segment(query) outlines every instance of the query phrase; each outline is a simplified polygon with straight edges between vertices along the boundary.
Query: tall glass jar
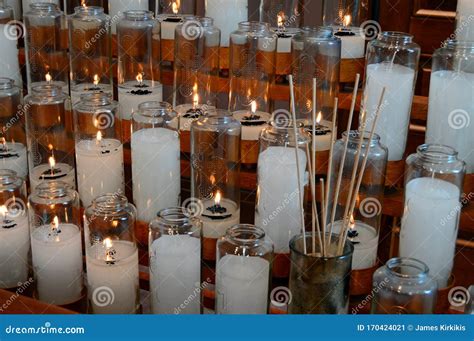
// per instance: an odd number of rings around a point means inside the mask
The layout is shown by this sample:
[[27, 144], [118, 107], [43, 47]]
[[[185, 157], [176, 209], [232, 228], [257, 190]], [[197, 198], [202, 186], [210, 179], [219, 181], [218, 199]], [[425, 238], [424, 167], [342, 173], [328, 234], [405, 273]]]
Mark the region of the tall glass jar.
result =
[[69, 66], [66, 20], [64, 13], [60, 11], [58, 6], [52, 3], [32, 3], [29, 9], [24, 12], [24, 21], [26, 32], [25, 36], [27, 73], [28, 90], [44, 82], [55, 82], [61, 87], [65, 93], [69, 93]]
[[[375, 117], [382, 90], [385, 88], [384, 100], [375, 131], [380, 137], [382, 144], [388, 146], [388, 161], [398, 161], [403, 159], [406, 145], [413, 97], [417, 74], [420, 55], [420, 47], [413, 40], [413, 36], [399, 32], [382, 32], [377, 39], [369, 43], [367, 48], [365, 86], [362, 107], [368, 118]], [[369, 119], [366, 130], [371, 130], [374, 120]]]
[[118, 62], [118, 99], [121, 106], [122, 118], [130, 122], [132, 113], [136, 111], [140, 103], [151, 101], [162, 101], [162, 85], [159, 81], [159, 74], [157, 78], [153, 70], [159, 70], [160, 66], [160, 59], [154, 58], [153, 47], [153, 38], [157, 24], [152, 12], [145, 10], [132, 10], [124, 12], [117, 26]]
[[[380, 144], [380, 138], [376, 134], [369, 140], [370, 132], [349, 131], [351, 132], [344, 132], [342, 138], [337, 141], [334, 146], [333, 163], [332, 167], [334, 174], [330, 188], [334, 190], [337, 184], [341, 163], [344, 162], [341, 179], [341, 185], [338, 193], [332, 190], [328, 199], [330, 200], [327, 219], [329, 231], [339, 234], [345, 228], [348, 228], [348, 238], [354, 245], [354, 251], [352, 259], [352, 270], [358, 270], [367, 269], [375, 266], [377, 262], [377, 252], [382, 213], [382, 208], [387, 160], [387, 148]], [[358, 169], [354, 179], [358, 180], [367, 152], [368, 156], [359, 191], [355, 193], [350, 192], [350, 186], [354, 168]], [[343, 162], [344, 151], [346, 142], [348, 143], [346, 155]], [[354, 198], [355, 199], [354, 212], [350, 211]], [[361, 147], [360, 154], [358, 151], [359, 143]], [[349, 215], [349, 221], [344, 221]], [[330, 221], [334, 221], [331, 227]], [[347, 227], [343, 224], [349, 224]]]
[[127, 12], [133, 11], [148, 12], [149, 8], [149, 0], [130, 0], [124, 1], [108, 0], [108, 13], [113, 20], [111, 22], [111, 30], [112, 34], [118, 33], [118, 26], [119, 20], [125, 16]]
[[75, 189], [74, 143], [70, 133], [72, 130], [72, 123], [71, 114], [69, 110], [70, 105], [70, 101], [67, 95], [63, 93], [58, 85], [52, 84], [44, 84], [33, 87], [30, 94], [25, 97], [26, 123], [26, 128], [28, 144], [28, 156], [30, 187], [33, 190], [40, 182], [57, 180], [65, 182]]
[[471, 152], [471, 147], [474, 143], [474, 136], [469, 128], [470, 122], [474, 120], [474, 104], [472, 100], [472, 89], [474, 85], [474, 42], [454, 41], [450, 40], [441, 48], [436, 50], [433, 56], [429, 101], [428, 118], [426, 136], [426, 143], [435, 143], [449, 145], [459, 152], [459, 157], [466, 162], [468, 174], [474, 173], [474, 156]]
[[0, 167], [3, 169], [9, 169], [15, 171], [18, 176], [26, 179], [28, 172], [28, 168], [26, 146], [25, 121], [24, 114], [25, 109], [22, 105], [21, 89], [15, 85], [13, 79], [5, 78], [0, 78], [0, 125], [1, 129], [0, 146]]
[[310, 121], [313, 104], [313, 78], [317, 78], [317, 90], [316, 107], [317, 113], [321, 113], [321, 119], [320, 123], [327, 127], [331, 127], [330, 121], [332, 117], [335, 96], [337, 97], [339, 82], [341, 51], [341, 40], [333, 36], [332, 29], [327, 27], [303, 27], [299, 33], [292, 38], [292, 74], [294, 78], [296, 114], [298, 119], [304, 121]]
[[4, 169], [0, 169], [0, 216], [1, 220], [0, 225], [0, 288], [5, 289], [18, 287], [29, 280], [29, 269], [30, 237], [26, 202], [27, 202], [26, 186], [24, 180], [11, 170]]
[[102, 93], [91, 93], [82, 95], [81, 100], [74, 107], [74, 122], [76, 158], [78, 189], [83, 207], [88, 207], [96, 196], [107, 193], [117, 193], [122, 194], [124, 190], [124, 171], [123, 146], [121, 136], [121, 123], [118, 111], [118, 103], [112, 100], [108, 94]]
[[40, 183], [29, 197], [29, 217], [31, 236], [32, 259], [36, 288], [36, 298], [47, 303], [59, 305], [68, 305], [78, 301], [83, 297], [83, 267], [82, 234], [79, 204], [79, 195], [67, 183], [59, 181]]
[[160, 13], [161, 14], [175, 14], [196, 15], [196, 0], [155, 0], [156, 2], [155, 8], [157, 9], [156, 14]]
[[276, 42], [270, 29], [269, 24], [258, 22], [240, 22], [237, 30], [231, 33], [230, 38], [230, 83], [229, 106], [229, 111], [246, 110], [250, 110], [253, 102], [255, 102], [257, 110], [267, 112], [271, 112], [271, 105], [269, 93], [270, 87], [274, 82], [276, 54]]
[[174, 207], [161, 210], [155, 219], [150, 223], [149, 230], [150, 283], [152, 312], [156, 314], [201, 314], [201, 292], [210, 283], [205, 278], [201, 283], [201, 223], [198, 218], [189, 215], [186, 209], [181, 207]]
[[371, 314], [432, 314], [435, 308], [437, 293], [437, 284], [426, 264], [416, 259], [410, 258], [392, 258], [375, 272], [373, 278], [373, 296]]
[[211, 285], [205, 290], [204, 306], [209, 309], [214, 309], [214, 294], [216, 250], [217, 239], [224, 235], [228, 228], [240, 222], [240, 156], [241, 126], [239, 122], [233, 118], [228, 111], [217, 110], [207, 112], [191, 125], [191, 198], [184, 202], [183, 205], [201, 219], [203, 224], [203, 278], [210, 278]]
[[295, 137], [293, 125], [289, 122], [272, 121], [262, 132], [260, 136], [260, 150], [258, 158], [257, 181], [257, 193], [255, 217], [255, 225], [263, 228], [269, 239], [273, 242], [275, 249], [275, 260], [273, 272], [273, 276], [281, 279], [288, 278], [290, 265], [289, 257], [290, 249], [289, 245], [291, 238], [301, 232], [302, 226], [300, 199], [304, 193], [308, 178], [306, 170], [307, 166], [306, 149], [310, 141], [310, 137], [303, 129], [302, 125], [298, 124], [297, 145]]
[[136, 208], [128, 202], [126, 197], [117, 193], [112, 194], [106, 194], [96, 197], [85, 211], [85, 238], [89, 311], [94, 314], [133, 314], [139, 310], [139, 273], [138, 250], [134, 230], [136, 219]]
[[177, 113], [171, 109], [171, 105], [165, 102], [145, 102], [140, 105], [138, 111], [131, 116], [133, 120], [131, 142], [133, 196], [138, 214], [138, 220], [148, 223], [156, 217], [157, 212], [170, 207], [176, 207], [179, 203], [181, 186], [180, 159], [180, 139], [177, 128]]
[[72, 103], [79, 102], [81, 94], [92, 92], [100, 92], [112, 94], [111, 42], [110, 29], [110, 17], [105, 14], [103, 7], [87, 6], [80, 6], [75, 8], [75, 13], [68, 17], [69, 37], [70, 79], [71, 83], [71, 95]]
[[302, 1], [294, 0], [260, 0], [259, 15], [260, 13], [260, 21], [268, 23], [273, 27], [299, 28], [303, 17], [303, 5]]
[[269, 291], [271, 280], [271, 265], [273, 261], [273, 244], [265, 235], [264, 230], [253, 225], [238, 224], [229, 228], [224, 237], [220, 238], [217, 244], [216, 287], [216, 314], [267, 314], [269, 307]]
[[416, 153], [409, 156], [406, 161], [404, 212], [401, 225], [399, 253], [400, 257], [408, 257], [415, 258], [427, 264], [433, 277], [437, 280], [439, 289], [446, 287], [452, 271], [461, 206], [461, 193], [465, 170], [465, 163], [458, 159], [457, 152], [450, 147], [442, 145], [430, 145], [426, 144], [418, 147]]
[[213, 19], [204, 17], [191, 17], [185, 17], [183, 24], [178, 25], [175, 31], [174, 82], [174, 105], [179, 115], [184, 116], [187, 114], [197, 115], [202, 114], [202, 105], [216, 107], [217, 94], [213, 90], [212, 84], [216, 81], [219, 73], [219, 52], [220, 30], [213, 25]]

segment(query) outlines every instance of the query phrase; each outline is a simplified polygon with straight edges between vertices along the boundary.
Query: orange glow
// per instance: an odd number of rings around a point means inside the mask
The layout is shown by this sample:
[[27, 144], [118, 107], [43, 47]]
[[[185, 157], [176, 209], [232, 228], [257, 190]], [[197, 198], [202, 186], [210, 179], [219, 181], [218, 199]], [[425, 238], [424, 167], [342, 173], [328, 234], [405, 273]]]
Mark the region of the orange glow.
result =
[[285, 17], [285, 16], [284, 12], [279, 12], [277, 16], [277, 22], [278, 28], [282, 28], [284, 23]]
[[51, 83], [52, 79], [52, 77], [49, 72], [45, 75], [45, 78], [46, 82]]
[[53, 170], [56, 165], [56, 162], [54, 156], [50, 156], [52, 157], [48, 157], [50, 158], [48, 159], [51, 170]]
[[137, 73], [136, 80], [141, 84], [143, 81], [143, 76], [140, 72], [138, 75]]
[[319, 112], [316, 119], [316, 123], [319, 124], [320, 124], [320, 123], [322, 119], [322, 114], [323, 113]]
[[172, 6], [172, 10], [173, 14], [178, 14], [180, 5], [179, 2], [180, 1], [173, 1]]
[[95, 74], [93, 78], [93, 83], [94, 85], [98, 85], [100, 80], [99, 76], [96, 74]]
[[219, 190], [218, 190], [215, 195], [214, 202], [217, 205], [219, 205], [221, 201], [221, 194]]
[[97, 142], [100, 142], [102, 139], [102, 135], [101, 131], [98, 131], [96, 136]]
[[347, 14], [349, 15], [345, 15], [343, 21], [343, 25], [346, 27], [350, 25], [352, 21], [352, 19], [351, 15]]

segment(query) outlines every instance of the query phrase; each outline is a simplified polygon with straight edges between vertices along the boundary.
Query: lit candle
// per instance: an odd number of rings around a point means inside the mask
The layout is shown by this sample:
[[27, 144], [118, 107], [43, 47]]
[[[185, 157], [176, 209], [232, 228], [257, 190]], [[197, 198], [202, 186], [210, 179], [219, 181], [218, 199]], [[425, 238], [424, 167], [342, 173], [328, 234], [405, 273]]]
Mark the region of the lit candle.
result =
[[186, 131], [190, 131], [191, 125], [193, 121], [197, 120], [200, 116], [204, 115], [205, 111], [214, 109], [214, 107], [200, 104], [197, 82], [193, 86], [193, 97], [192, 104], [183, 104], [175, 106], [175, 110], [180, 117], [180, 130]]
[[272, 29], [275, 34], [276, 34], [277, 38], [277, 53], [291, 53], [291, 47], [292, 37], [301, 31], [297, 28], [287, 27], [287, 15], [283, 12], [279, 12], [277, 15], [277, 23], [278, 27]]
[[116, 34], [116, 24], [118, 20], [122, 17], [122, 13], [126, 11], [133, 10], [149, 10], [149, 0], [128, 0], [126, 1], [109, 1], [109, 15], [111, 18], [111, 28], [112, 34]]
[[305, 130], [311, 134], [311, 135], [315, 135], [316, 143], [316, 151], [327, 151], [330, 149], [332, 141], [332, 132], [330, 127], [332, 126], [331, 122], [327, 121], [322, 121], [322, 114], [323, 113], [319, 112], [316, 118], [315, 132], [313, 133], [311, 124], [305, 126]]
[[113, 95], [112, 91], [112, 87], [108, 84], [100, 84], [100, 78], [96, 73], [93, 78], [93, 83], [83, 83], [72, 86], [71, 93], [71, 100], [73, 104], [77, 103], [80, 99], [81, 95], [88, 93], [106, 93]]
[[221, 47], [229, 47], [230, 34], [237, 29], [240, 22], [244, 22], [248, 20], [248, 0], [205, 0], [205, 16], [210, 17], [214, 19], [214, 25], [221, 30]]
[[257, 111], [257, 103], [254, 99], [251, 102], [251, 110], [241, 110], [233, 112], [233, 117], [239, 120], [242, 126], [242, 140], [252, 140], [256, 141], [259, 139], [260, 133], [270, 120], [271, 118], [271, 114], [261, 111]]
[[142, 73], [138, 73], [136, 77], [136, 81], [129, 81], [118, 86], [118, 98], [121, 108], [122, 119], [130, 120], [133, 113], [138, 110], [139, 104], [150, 101], [162, 101], [162, 96], [163, 90], [162, 84], [156, 81], [144, 80]]
[[[70, 165], [63, 163], [57, 163], [53, 154], [48, 158], [48, 164], [41, 164], [33, 168], [30, 174], [30, 183], [32, 189], [36, 188], [40, 183], [44, 181], [48, 181], [59, 180], [65, 182], [73, 188], [75, 188], [75, 174], [74, 170]], [[51, 151], [53, 146], [50, 146]]]
[[80, 228], [74, 224], [60, 223], [56, 215], [50, 225], [45, 224], [34, 229], [31, 234], [32, 259], [38, 296], [40, 300], [51, 304], [62, 305], [74, 303], [80, 299], [83, 286], [83, 280], [82, 245]]
[[76, 163], [78, 183], [78, 189], [83, 207], [88, 207], [94, 198], [101, 194], [123, 192], [124, 188], [123, 144], [117, 139], [109, 138], [103, 138], [101, 131], [97, 131], [96, 139], [80, 140], [76, 145]]
[[62, 90], [63, 93], [68, 94], [69, 92], [69, 85], [62, 81], [55, 81], [49, 71], [45, 75], [45, 79], [44, 81], [36, 82], [32, 82], [29, 88], [32, 89], [37, 86], [45, 84], [59, 86]]
[[160, 16], [161, 28], [161, 39], [168, 40], [175, 40], [175, 30], [177, 26], [183, 21], [183, 15], [178, 15], [179, 11], [179, 1], [172, 1], [172, 10], [173, 14], [166, 14]]
[[211, 238], [216, 239], [224, 235], [228, 228], [239, 223], [240, 221], [240, 211], [237, 204], [231, 200], [222, 198], [221, 192], [217, 189], [213, 199], [207, 200], [203, 202], [204, 212], [202, 213], [200, 218], [203, 224], [203, 234], [204, 238]]
[[2, 220], [0, 222], [0, 288], [11, 288], [16, 287], [21, 283], [27, 281], [29, 265], [28, 261], [30, 246], [30, 237], [28, 221], [26, 210], [15, 214], [10, 214], [6, 206], [2, 205], [0, 208], [0, 216]]
[[19, 53], [17, 45], [17, 39], [13, 37], [11, 32], [16, 32], [15, 27], [16, 23], [9, 23], [5, 24], [0, 24], [0, 42], [1, 50], [0, 55], [2, 63], [2, 67], [0, 70], [0, 77], [6, 77], [14, 80], [17, 86], [22, 87], [22, 78], [20, 70], [19, 61]]
[[365, 37], [363, 33], [363, 29], [359, 27], [355, 27], [351, 26], [352, 18], [350, 14], [348, 14], [343, 16], [342, 21], [342, 26], [333, 26], [334, 35], [341, 39], [341, 59], [353, 59], [364, 58], [365, 52]]
[[458, 0], [457, 5], [457, 14], [456, 21], [457, 19], [456, 39], [459, 41], [474, 41], [474, 3], [470, 0]]
[[2, 137], [0, 140], [0, 167], [3, 169], [7, 169], [15, 171], [17, 175], [25, 179], [28, 173], [27, 158], [26, 147], [22, 143], [10, 142], [6, 142], [5, 138]]

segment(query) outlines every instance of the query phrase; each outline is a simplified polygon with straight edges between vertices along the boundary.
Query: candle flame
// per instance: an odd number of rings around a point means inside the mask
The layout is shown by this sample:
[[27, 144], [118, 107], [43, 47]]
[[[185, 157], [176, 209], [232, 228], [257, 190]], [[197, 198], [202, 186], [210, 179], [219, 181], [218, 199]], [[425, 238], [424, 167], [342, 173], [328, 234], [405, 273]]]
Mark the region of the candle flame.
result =
[[52, 144], [48, 144], [48, 148], [51, 152], [53, 149], [53, 145]]
[[3, 137], [1, 137], [0, 142], [3, 146], [4, 150], [6, 147], [6, 139]]
[[1, 205], [0, 208], [0, 212], [3, 216], [3, 219], [5, 219], [6, 215], [8, 212], [8, 210], [6, 206], [5, 205]]
[[193, 105], [194, 109], [198, 104], [199, 102], [199, 96], [196, 92], [193, 97]]
[[219, 205], [221, 201], [221, 194], [219, 190], [218, 190], [215, 195], [214, 203], [217, 205]]
[[138, 73], [136, 77], [137, 82], [139, 82], [141, 84], [143, 81], [143, 75], [140, 73]]
[[210, 177], [210, 181], [213, 186], [215, 183], [215, 179], [214, 175], [211, 175]]
[[54, 168], [56, 164], [56, 162], [54, 156], [50, 156], [52, 157], [49, 157], [48, 161], [49, 161], [50, 168], [53, 169], [54, 169]]
[[97, 142], [100, 142], [102, 139], [102, 135], [101, 131], [98, 131], [96, 135]]
[[350, 229], [354, 229], [355, 227], [355, 222], [353, 214], [351, 214], [349, 222], [349, 225]]
[[107, 248], [111, 248], [113, 245], [113, 244], [110, 238], [105, 238], [103, 241], [103, 245]]
[[93, 83], [94, 85], [98, 85], [100, 80], [99, 76], [96, 74], [95, 74], [93, 78]]
[[348, 14], [344, 16], [343, 23], [344, 27], [348, 27], [351, 24], [352, 18], [350, 14]]
[[172, 6], [172, 10], [173, 14], [178, 14], [179, 10], [179, 1], [173, 1]]
[[322, 114], [323, 113], [319, 112], [316, 119], [316, 123], [319, 124], [320, 124], [320, 123], [322, 119]]
[[257, 110], [257, 104], [255, 100], [254, 99], [251, 103], [251, 110], [252, 114], [255, 114]]
[[81, 0], [81, 6], [85, 8], [87, 7], [86, 2], [86, 0]]
[[52, 79], [52, 77], [49, 72], [45, 75], [45, 78], [46, 82], [51, 83]]
[[277, 15], [277, 22], [278, 28], [282, 28], [284, 23], [285, 16], [284, 12], [279, 12]]
[[57, 216], [56, 215], [53, 219], [52, 223], [51, 224], [52, 229], [53, 231], [55, 230], [57, 231], [59, 227], [59, 221]]

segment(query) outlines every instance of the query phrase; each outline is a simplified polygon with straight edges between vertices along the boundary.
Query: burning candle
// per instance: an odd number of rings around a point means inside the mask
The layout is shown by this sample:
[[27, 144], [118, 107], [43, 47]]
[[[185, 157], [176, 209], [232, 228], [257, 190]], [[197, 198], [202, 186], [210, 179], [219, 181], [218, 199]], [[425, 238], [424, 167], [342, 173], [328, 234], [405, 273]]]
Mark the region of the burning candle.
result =
[[78, 84], [72, 87], [71, 92], [71, 100], [73, 104], [78, 102], [83, 94], [90, 93], [107, 93], [112, 97], [113, 93], [112, 92], [112, 87], [108, 84], [100, 84], [100, 78], [96, 73], [93, 78], [93, 83], [84, 83]]
[[332, 141], [332, 132], [330, 127], [332, 126], [331, 122], [327, 121], [322, 121], [322, 114], [323, 113], [319, 112], [316, 118], [315, 132], [313, 133], [311, 124], [305, 126], [305, 130], [312, 135], [315, 135], [316, 143], [316, 151], [327, 151], [330, 149]]
[[279, 12], [277, 15], [277, 27], [271, 28], [275, 34], [277, 38], [277, 53], [291, 53], [291, 45], [292, 37], [297, 34], [300, 30], [296, 28], [292, 27], [287, 27], [287, 23], [288, 19], [286, 14], [283, 12]]
[[257, 111], [257, 103], [254, 99], [251, 103], [251, 110], [241, 110], [233, 112], [233, 117], [239, 120], [242, 126], [242, 140], [252, 140], [256, 141], [259, 139], [260, 133], [270, 120], [271, 118], [271, 114], [261, 111]]
[[176, 26], [180, 24], [183, 20], [183, 15], [178, 15], [179, 11], [179, 1], [172, 1], [172, 10], [173, 14], [166, 14], [160, 16], [161, 28], [161, 39], [168, 40], [175, 40], [175, 32]]
[[180, 104], [175, 107], [175, 111], [179, 114], [180, 118], [180, 130], [189, 131], [191, 127], [192, 122], [196, 120], [204, 114], [205, 110], [212, 109], [213, 107], [208, 106], [200, 104], [200, 100], [198, 92], [198, 87], [196, 83], [193, 86], [193, 95], [192, 104]]
[[27, 158], [26, 147], [22, 143], [10, 142], [6, 142], [5, 138], [2, 137], [0, 140], [0, 167], [3, 169], [9, 169], [15, 171], [17, 175], [25, 179], [28, 173]]
[[237, 29], [239, 23], [244, 22], [248, 20], [248, 0], [205, 0], [205, 16], [210, 17], [214, 19], [214, 25], [221, 30], [221, 47], [229, 47], [230, 34]]
[[204, 201], [203, 204], [204, 210], [200, 218], [203, 224], [203, 236], [206, 238], [218, 238], [224, 235], [227, 229], [228, 228], [239, 223], [240, 219], [240, 211], [237, 204], [231, 200], [223, 198], [221, 193], [218, 189], [214, 195], [213, 199]]
[[148, 0], [138, 0], [116, 1], [108, 1], [109, 5], [109, 15], [111, 18], [111, 28], [112, 34], [116, 34], [116, 24], [119, 18], [122, 17], [122, 13], [126, 11], [135, 10], [148, 10], [149, 2]]
[[150, 80], [143, 80], [143, 73], [138, 73], [136, 77], [136, 81], [129, 81], [123, 84], [120, 84], [118, 88], [118, 98], [121, 108], [122, 118], [126, 120], [130, 120], [132, 115], [138, 108], [140, 103], [152, 101], [162, 101], [162, 94], [163, 92], [162, 85], [158, 82]]
[[356, 27], [351, 26], [352, 20], [352, 16], [349, 14], [343, 16], [341, 20], [343, 26], [333, 26], [334, 35], [341, 39], [341, 59], [353, 59], [364, 58], [365, 52], [365, 37], [363, 33], [363, 29]]
[[[75, 188], [75, 174], [74, 170], [70, 165], [63, 163], [57, 163], [54, 156], [53, 151], [52, 154], [48, 159], [48, 164], [41, 164], [33, 168], [30, 173], [30, 180], [31, 188], [34, 189], [42, 182], [47, 181], [54, 181], [59, 180], [64, 182], [71, 186], [71, 188]], [[50, 146], [51, 151], [53, 146]]]
[[52, 304], [61, 305], [74, 303], [80, 299], [83, 286], [82, 255], [82, 245], [80, 228], [73, 224], [60, 223], [56, 215], [51, 223], [34, 228], [31, 234], [32, 260], [39, 300]]

